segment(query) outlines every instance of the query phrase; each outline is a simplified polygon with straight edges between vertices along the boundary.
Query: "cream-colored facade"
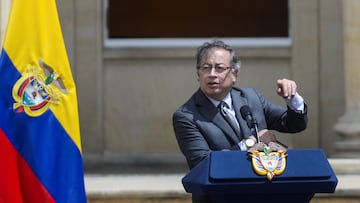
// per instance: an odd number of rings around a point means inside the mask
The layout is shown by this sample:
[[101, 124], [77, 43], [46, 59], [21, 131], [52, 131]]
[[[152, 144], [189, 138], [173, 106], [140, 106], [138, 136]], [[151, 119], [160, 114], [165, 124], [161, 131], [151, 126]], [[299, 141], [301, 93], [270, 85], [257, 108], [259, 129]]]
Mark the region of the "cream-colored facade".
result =
[[[172, 114], [181, 104], [185, 102], [198, 87], [194, 57], [196, 48], [199, 44], [183, 47], [156, 47], [110, 48], [104, 45], [104, 3], [100, 0], [79, 0], [75, 1], [57, 1], [63, 33], [78, 92], [79, 110], [84, 161], [86, 166], [96, 167], [108, 163], [123, 165], [134, 164], [161, 164], [168, 165], [186, 164], [178, 148], [172, 128]], [[359, 35], [346, 38], [347, 34], [356, 32], [360, 24], [360, 20], [346, 21], [359, 11], [360, 0], [290, 0], [290, 26], [291, 38], [288, 44], [263, 44], [259, 43], [255, 46], [239, 44], [235, 46], [243, 63], [236, 85], [255, 87], [271, 101], [283, 105], [283, 101], [275, 93], [275, 83], [278, 78], [290, 78], [297, 81], [299, 92], [304, 98], [309, 108], [309, 126], [304, 132], [292, 135], [278, 133], [279, 139], [293, 148], [323, 148], [329, 157], [349, 157], [344, 148], [347, 138], [355, 145], [353, 152], [360, 152], [356, 135], [349, 138], [341, 127], [335, 132], [335, 126], [350, 122], [352, 126], [360, 125], [355, 118], [360, 117], [355, 110], [357, 105], [348, 104], [348, 100], [358, 103], [357, 82], [345, 83], [349, 77], [354, 81], [360, 78], [358, 56], [354, 55], [360, 46]], [[1, 0], [1, 37], [3, 37], [10, 5], [10, 0]], [[351, 112], [350, 119], [338, 119]]]

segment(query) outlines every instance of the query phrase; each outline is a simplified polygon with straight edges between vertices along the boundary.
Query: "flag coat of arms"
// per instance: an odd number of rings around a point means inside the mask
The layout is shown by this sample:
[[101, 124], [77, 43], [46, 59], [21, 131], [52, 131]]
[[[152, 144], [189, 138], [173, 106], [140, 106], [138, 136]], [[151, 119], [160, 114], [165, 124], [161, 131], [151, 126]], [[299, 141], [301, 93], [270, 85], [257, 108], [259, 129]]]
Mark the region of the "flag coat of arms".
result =
[[55, 0], [12, 0], [12, 4], [0, 58], [0, 203], [43, 202], [73, 202], [77, 203], [86, 202], [80, 133], [76, 89], [67, 55], [57, 11]]

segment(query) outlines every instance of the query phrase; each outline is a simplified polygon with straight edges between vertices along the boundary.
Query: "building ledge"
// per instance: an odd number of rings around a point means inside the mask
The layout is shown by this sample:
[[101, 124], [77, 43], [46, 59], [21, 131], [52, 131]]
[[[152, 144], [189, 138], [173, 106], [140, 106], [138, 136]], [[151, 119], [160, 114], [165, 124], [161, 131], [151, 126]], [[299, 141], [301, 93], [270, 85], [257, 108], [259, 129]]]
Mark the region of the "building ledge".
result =
[[[188, 199], [192, 196], [184, 190], [181, 180], [185, 175], [184, 173], [138, 174], [103, 174], [92, 173], [90, 174], [85, 174], [85, 182], [86, 192], [89, 200], [94, 199], [104, 199], [133, 198], [135, 197], [139, 199], [154, 198], [163, 198]], [[329, 199], [340, 199], [347, 203], [351, 199], [356, 199], [360, 198], [360, 171], [360, 159], [329, 159], [329, 162], [335, 172], [338, 179], [338, 184], [334, 193], [317, 193], [314, 198], [326, 201]]]

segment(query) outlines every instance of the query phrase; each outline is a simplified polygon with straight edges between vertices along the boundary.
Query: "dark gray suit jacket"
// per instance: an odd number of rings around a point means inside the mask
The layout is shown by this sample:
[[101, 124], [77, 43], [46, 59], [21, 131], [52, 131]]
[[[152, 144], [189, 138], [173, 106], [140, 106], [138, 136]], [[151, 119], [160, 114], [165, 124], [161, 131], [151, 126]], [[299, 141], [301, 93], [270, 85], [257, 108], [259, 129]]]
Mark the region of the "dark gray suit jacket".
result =
[[[173, 127], [179, 146], [187, 161], [190, 169], [206, 157], [207, 157], [212, 150], [239, 150], [238, 144], [241, 140], [235, 133], [217, 109], [205, 95], [198, 89], [186, 103], [176, 110], [173, 116]], [[297, 113], [288, 108], [281, 107], [271, 103], [253, 88], [241, 88], [233, 87], [231, 91], [231, 95], [236, 116], [240, 126], [242, 135], [246, 138], [250, 135], [250, 130], [245, 121], [241, 116], [240, 109], [243, 105], [248, 105], [252, 112], [253, 117], [257, 120], [259, 130], [264, 129], [275, 130], [280, 132], [293, 133], [299, 132], [305, 129], [307, 125], [307, 115], [306, 104], [304, 113]]]

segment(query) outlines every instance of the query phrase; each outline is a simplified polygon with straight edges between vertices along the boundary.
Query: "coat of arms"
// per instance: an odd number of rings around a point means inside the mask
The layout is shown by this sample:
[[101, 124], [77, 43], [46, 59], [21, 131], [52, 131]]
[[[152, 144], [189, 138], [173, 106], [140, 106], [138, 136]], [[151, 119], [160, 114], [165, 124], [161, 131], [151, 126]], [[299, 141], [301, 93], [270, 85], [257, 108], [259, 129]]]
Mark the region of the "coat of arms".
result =
[[[50, 104], [56, 103], [60, 100], [60, 96], [59, 92], [52, 87], [52, 84], [64, 93], [68, 93], [67, 92], [61, 80], [51, 67], [46, 64], [40, 59], [39, 62], [41, 68], [34, 66], [28, 65], [26, 71], [18, 81], [14, 85], [12, 94], [15, 101], [13, 108], [19, 113], [25, 111], [26, 114], [30, 116], [38, 116], [44, 113], [48, 109]], [[40, 70], [43, 70], [44, 74], [41, 74]], [[45, 77], [42, 76], [45, 75]]]
[[286, 166], [286, 159], [287, 155], [286, 153], [286, 149], [277, 143], [271, 142], [267, 145], [263, 144], [265, 143], [259, 142], [261, 143], [257, 143], [254, 147], [249, 150], [249, 155], [251, 158], [252, 166], [255, 172], [259, 175], [266, 176], [269, 181], [271, 181], [275, 175], [279, 175], [282, 174]]

